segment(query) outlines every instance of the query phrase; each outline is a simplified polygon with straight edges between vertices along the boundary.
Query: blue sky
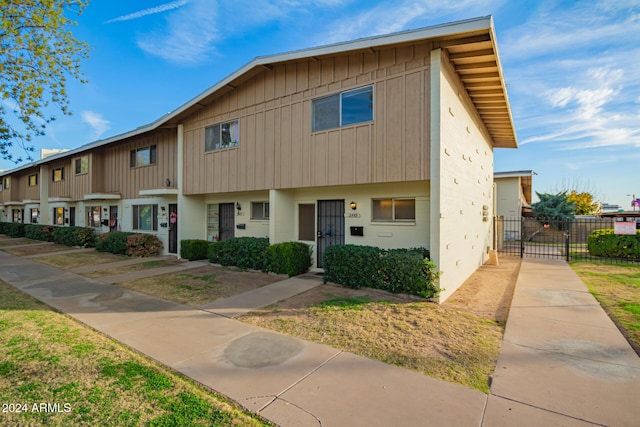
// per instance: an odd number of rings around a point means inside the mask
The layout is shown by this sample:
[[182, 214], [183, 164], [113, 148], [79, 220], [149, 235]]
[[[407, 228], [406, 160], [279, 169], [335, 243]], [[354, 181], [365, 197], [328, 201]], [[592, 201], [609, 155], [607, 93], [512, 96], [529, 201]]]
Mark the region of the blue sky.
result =
[[[293, 0], [149, 0], [130, 2], [93, 0], [78, 21], [73, 34], [92, 45], [91, 57], [82, 64], [88, 84], [71, 83], [68, 89], [73, 117], [60, 116], [48, 129], [47, 135], [35, 140], [35, 148], [70, 148], [127, 131], [150, 122], [181, 105], [258, 56], [267, 55], [482, 16], [493, 15], [499, 50], [520, 147], [516, 150], [495, 149], [495, 171], [535, 170], [534, 191], [553, 192], [572, 186], [595, 193], [599, 200], [629, 208], [632, 193], [640, 197], [640, 6], [639, 0], [538, 1], [478, 0], [401, 0], [387, 1], [317, 0], [312, 2]], [[16, 166], [0, 160], [0, 170]]]

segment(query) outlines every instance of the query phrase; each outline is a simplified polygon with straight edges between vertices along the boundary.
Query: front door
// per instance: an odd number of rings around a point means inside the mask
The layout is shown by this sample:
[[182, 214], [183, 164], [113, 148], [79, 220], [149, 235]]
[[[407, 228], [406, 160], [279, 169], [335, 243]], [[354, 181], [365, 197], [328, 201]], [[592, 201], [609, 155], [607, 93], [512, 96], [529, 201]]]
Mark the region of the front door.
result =
[[173, 254], [177, 253], [178, 226], [177, 217], [177, 204], [169, 204], [169, 247], [168, 252]]
[[117, 231], [118, 227], [118, 206], [110, 206], [109, 230], [110, 232]]
[[345, 243], [345, 222], [344, 215], [345, 213], [344, 200], [318, 200], [318, 213], [317, 217], [318, 221], [317, 234], [317, 267], [322, 267], [322, 257], [325, 249], [330, 246]]
[[75, 211], [75, 207], [70, 207], [69, 210], [69, 225], [71, 226], [75, 226], [75, 217], [76, 213]]
[[233, 203], [224, 203], [219, 205], [219, 228], [218, 230], [219, 240], [225, 240], [230, 239], [234, 237], [235, 221], [235, 207]]

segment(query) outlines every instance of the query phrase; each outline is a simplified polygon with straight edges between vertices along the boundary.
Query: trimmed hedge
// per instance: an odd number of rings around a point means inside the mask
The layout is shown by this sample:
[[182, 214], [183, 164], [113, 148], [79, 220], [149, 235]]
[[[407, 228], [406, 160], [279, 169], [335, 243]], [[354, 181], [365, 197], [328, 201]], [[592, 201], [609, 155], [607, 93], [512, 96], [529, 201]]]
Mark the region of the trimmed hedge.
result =
[[14, 238], [25, 237], [25, 224], [19, 223], [6, 222], [2, 224], [1, 233]]
[[76, 227], [72, 226], [68, 227], [64, 226], [55, 226], [53, 229], [53, 242], [59, 244], [68, 246], [89, 247], [95, 247], [95, 238], [94, 229], [89, 227]]
[[96, 250], [103, 252], [108, 252], [116, 254], [132, 256], [145, 257], [158, 255], [163, 247], [162, 243], [155, 235], [139, 233], [123, 232], [115, 232], [105, 233], [98, 236], [95, 241]]
[[269, 246], [269, 238], [241, 237], [211, 243], [210, 242], [208, 250], [208, 258], [211, 263], [216, 263], [225, 266], [235, 266], [243, 269], [266, 270], [268, 266], [268, 262], [266, 254]]
[[593, 231], [587, 239], [587, 245], [588, 251], [591, 256], [632, 259], [640, 259], [640, 230], [636, 230], [636, 235], [615, 235], [613, 229], [603, 229]]
[[50, 225], [30, 224], [25, 224], [25, 237], [30, 239], [48, 242], [53, 242], [53, 232], [54, 226]]
[[291, 277], [297, 275], [307, 272], [312, 263], [312, 250], [310, 246], [301, 242], [284, 242], [271, 245], [267, 248], [268, 270], [277, 274], [286, 274]]
[[186, 259], [190, 261], [198, 260], [207, 259], [208, 255], [207, 253], [209, 245], [209, 242], [205, 240], [192, 239], [180, 240], [180, 257]]
[[353, 288], [368, 287], [380, 289], [395, 293], [404, 293], [416, 295], [426, 298], [436, 298], [441, 291], [436, 282], [439, 275], [433, 262], [426, 255], [430, 253], [424, 248], [388, 250], [370, 246], [348, 245], [333, 245], [326, 249], [323, 256], [324, 278], [325, 282], [329, 281]]

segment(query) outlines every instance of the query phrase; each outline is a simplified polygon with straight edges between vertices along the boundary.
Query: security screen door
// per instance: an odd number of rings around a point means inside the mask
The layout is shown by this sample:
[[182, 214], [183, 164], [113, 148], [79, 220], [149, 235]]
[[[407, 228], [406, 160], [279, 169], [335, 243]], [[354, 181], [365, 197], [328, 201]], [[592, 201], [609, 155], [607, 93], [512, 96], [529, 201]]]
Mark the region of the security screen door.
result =
[[333, 245], [345, 243], [345, 222], [344, 215], [345, 213], [344, 200], [318, 200], [318, 206], [317, 248], [317, 266], [322, 268], [322, 257], [326, 248]]

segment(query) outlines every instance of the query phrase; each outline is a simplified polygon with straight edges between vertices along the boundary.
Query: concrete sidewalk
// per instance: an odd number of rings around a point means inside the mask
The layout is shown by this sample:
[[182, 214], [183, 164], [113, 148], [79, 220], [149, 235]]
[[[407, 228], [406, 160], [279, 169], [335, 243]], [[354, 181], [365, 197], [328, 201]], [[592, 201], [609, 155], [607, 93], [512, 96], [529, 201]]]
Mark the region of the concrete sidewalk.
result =
[[[539, 426], [636, 425], [640, 415], [640, 360], [570, 268], [564, 262], [524, 260], [522, 265], [490, 395], [321, 345], [308, 342], [242, 323], [210, 311], [189, 308], [0, 252], [0, 279], [120, 341], [227, 396], [277, 424], [285, 426], [408, 426], [423, 425], [446, 426]], [[221, 310], [226, 315], [247, 309], [246, 299], [252, 299], [252, 306], [270, 303], [282, 292], [288, 294], [295, 291], [279, 282], [259, 289], [239, 300], [231, 298], [209, 309]]]
[[564, 261], [525, 258], [522, 263], [511, 307], [500, 354], [493, 380], [483, 425], [510, 425], [529, 426], [552, 425], [585, 425], [640, 426], [640, 359], [575, 273]]

